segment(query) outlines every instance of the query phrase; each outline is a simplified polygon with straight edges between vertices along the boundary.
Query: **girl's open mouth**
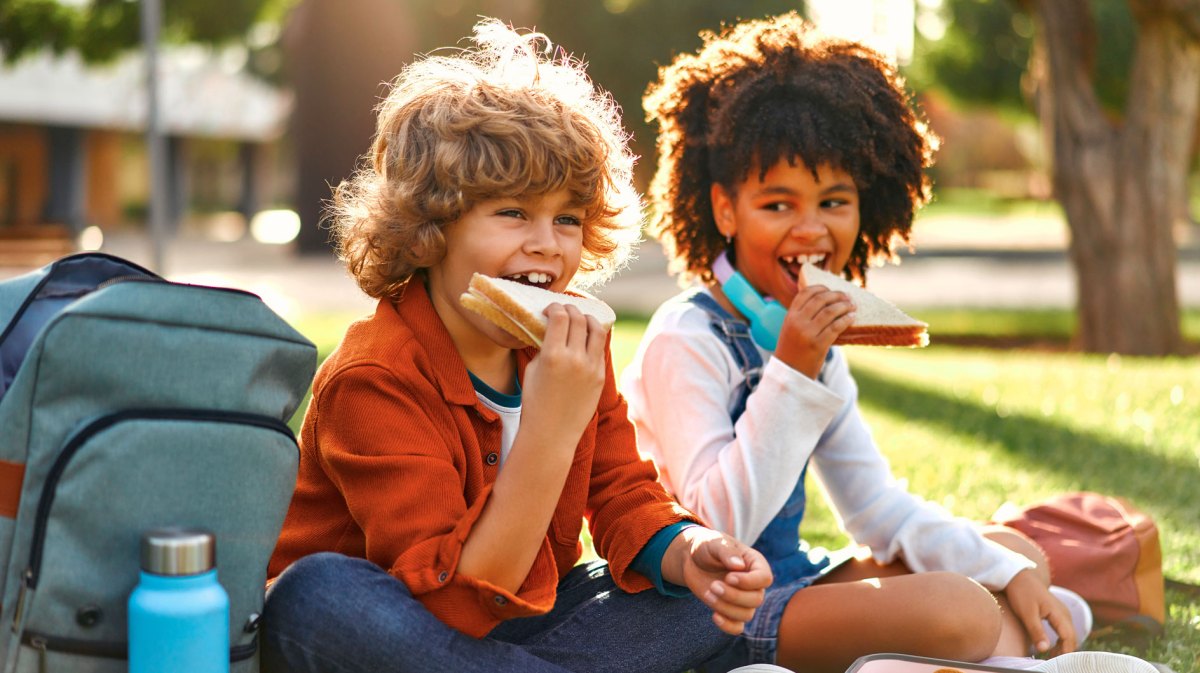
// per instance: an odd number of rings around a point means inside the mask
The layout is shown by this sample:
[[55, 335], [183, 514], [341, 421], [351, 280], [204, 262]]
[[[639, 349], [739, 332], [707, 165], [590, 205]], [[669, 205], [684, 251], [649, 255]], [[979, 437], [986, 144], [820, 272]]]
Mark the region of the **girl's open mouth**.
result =
[[779, 263], [785, 271], [794, 282], [798, 282], [801, 266], [805, 263], [810, 263], [820, 268], [824, 269], [824, 264], [828, 255], [823, 253], [815, 253], [807, 255], [787, 256], [779, 257]]

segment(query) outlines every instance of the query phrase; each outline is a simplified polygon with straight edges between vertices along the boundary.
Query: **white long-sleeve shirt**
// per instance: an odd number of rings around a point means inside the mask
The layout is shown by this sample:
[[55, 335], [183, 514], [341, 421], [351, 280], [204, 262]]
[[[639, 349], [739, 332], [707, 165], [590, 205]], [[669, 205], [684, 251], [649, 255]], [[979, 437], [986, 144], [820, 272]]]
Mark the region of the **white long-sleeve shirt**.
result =
[[870, 548], [876, 561], [887, 564], [901, 557], [912, 571], [948, 570], [971, 577], [991, 590], [1002, 590], [1017, 572], [1034, 566], [1032, 561], [982, 537], [975, 525], [907, 492], [893, 476], [858, 409], [856, 385], [840, 348], [834, 348], [818, 383], [760, 349], [764, 364], [761, 381], [735, 425], [730, 420], [736, 392], [745, 378], [724, 342], [713, 333], [709, 314], [680, 296], [660, 307], [651, 320], [633, 362], [625, 370], [620, 384], [637, 431], [639, 449], [656, 461], [663, 481], [683, 504], [707, 520], [710, 525], [748, 543], [754, 542], [787, 501], [810, 457], [814, 473], [829, 498], [840, 526], [854, 541]]

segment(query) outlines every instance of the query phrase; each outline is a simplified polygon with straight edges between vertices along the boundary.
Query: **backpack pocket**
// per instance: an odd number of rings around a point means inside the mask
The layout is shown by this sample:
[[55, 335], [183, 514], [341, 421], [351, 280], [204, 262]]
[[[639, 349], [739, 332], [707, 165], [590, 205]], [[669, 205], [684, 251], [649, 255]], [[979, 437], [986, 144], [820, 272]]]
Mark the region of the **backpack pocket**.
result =
[[125, 411], [96, 419], [74, 435], [58, 454], [46, 478], [38, 503], [15, 623], [23, 625], [15, 671], [116, 671], [125, 669], [127, 600], [138, 580], [140, 535], [146, 530], [166, 526], [187, 526], [211, 530], [216, 536], [218, 578], [230, 597], [230, 645], [234, 672], [257, 670], [256, 631], [262, 607], [267, 563], [278, 536], [295, 483], [298, 452], [294, 436], [285, 424], [271, 417], [227, 411], [142, 409]]

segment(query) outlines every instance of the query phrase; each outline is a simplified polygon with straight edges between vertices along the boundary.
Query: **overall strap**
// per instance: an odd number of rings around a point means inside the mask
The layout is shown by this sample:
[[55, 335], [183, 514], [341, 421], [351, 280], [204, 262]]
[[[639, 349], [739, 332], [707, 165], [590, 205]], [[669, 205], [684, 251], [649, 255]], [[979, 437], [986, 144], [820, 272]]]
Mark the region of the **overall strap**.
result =
[[731, 414], [731, 420], [735, 422], [744, 413], [747, 399], [762, 379], [763, 361], [761, 354], [751, 338], [749, 324], [733, 316], [727, 311], [710, 295], [699, 290], [688, 296], [686, 300], [704, 310], [710, 318], [710, 326], [714, 333], [727, 347], [745, 379], [733, 396], [735, 400]]
[[[796, 485], [784, 505], [752, 545], [767, 559], [777, 582], [783, 583], [811, 575], [818, 569], [810, 561], [808, 555], [802, 552], [799, 530], [806, 507], [805, 478], [807, 471], [807, 463], [802, 470]], [[725, 344], [746, 379], [735, 392], [731, 420], [735, 423], [744, 412], [748, 398], [762, 379], [763, 357], [751, 338], [749, 324], [733, 316], [707, 293], [696, 291], [684, 299], [700, 308], [708, 314], [713, 332]], [[831, 359], [832, 349], [827, 356], [826, 363]], [[824, 371], [819, 379], [823, 381]]]

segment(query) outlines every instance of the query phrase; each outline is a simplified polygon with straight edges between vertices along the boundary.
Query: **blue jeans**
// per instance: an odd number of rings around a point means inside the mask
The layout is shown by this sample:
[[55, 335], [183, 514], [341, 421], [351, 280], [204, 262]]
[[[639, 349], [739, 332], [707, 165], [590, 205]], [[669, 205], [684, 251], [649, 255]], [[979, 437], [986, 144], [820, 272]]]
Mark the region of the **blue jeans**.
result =
[[561, 673], [567, 672], [668, 673], [696, 667], [725, 650], [734, 640], [713, 625], [710, 610], [695, 597], [677, 598], [665, 597], [652, 590], [630, 595], [615, 586], [604, 562], [575, 567], [559, 582], [556, 604], [549, 614], [503, 622], [482, 639], [471, 638], [442, 623], [411, 595], [406, 586], [369, 561], [323, 552], [298, 560], [279, 577], [267, 594], [263, 618], [262, 663], [264, 672], [407, 672], [500, 673], [506, 671]]

